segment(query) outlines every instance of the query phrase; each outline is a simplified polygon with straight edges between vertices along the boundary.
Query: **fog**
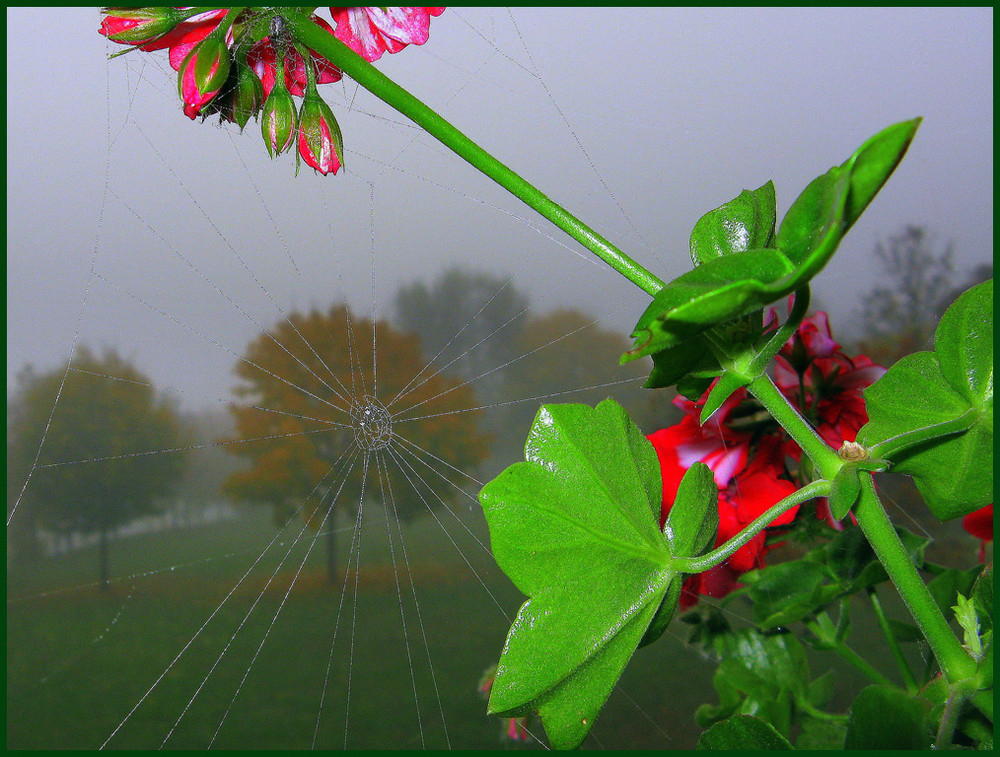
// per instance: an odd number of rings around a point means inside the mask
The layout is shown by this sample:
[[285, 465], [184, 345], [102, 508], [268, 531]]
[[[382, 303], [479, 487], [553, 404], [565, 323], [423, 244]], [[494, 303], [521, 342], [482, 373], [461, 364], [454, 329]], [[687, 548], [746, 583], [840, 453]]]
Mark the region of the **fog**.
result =
[[[235, 353], [284, 311], [346, 299], [371, 313], [373, 293], [380, 318], [398, 287], [434, 277], [450, 264], [511, 276], [532, 294], [539, 310], [580, 305], [626, 335], [647, 300], [619, 276], [585, 260], [574, 243], [372, 97], [346, 82], [325, 88], [345, 136], [346, 170], [325, 178], [294, 170], [290, 157], [269, 161], [254, 123], [245, 131], [184, 119], [165, 54], [134, 53], [108, 60], [118, 49], [96, 34], [96, 10], [8, 8], [8, 155], [7, 384], [26, 362], [48, 370], [68, 358], [75, 341], [118, 348], [194, 408], [230, 394]], [[816, 283], [814, 300], [834, 314], [834, 329], [847, 330], [879, 270], [871, 265], [874, 246], [906, 224], [925, 225], [940, 245], [954, 244], [959, 272], [992, 260], [992, 9], [580, 9], [513, 9], [462, 8], [434, 20], [429, 44], [384, 58], [378, 65], [520, 173], [665, 279], [687, 270], [687, 237], [696, 218], [741, 191], [774, 179], [781, 214], [810, 179], [846, 158], [864, 139], [891, 123], [921, 115], [925, 119], [906, 159]]]

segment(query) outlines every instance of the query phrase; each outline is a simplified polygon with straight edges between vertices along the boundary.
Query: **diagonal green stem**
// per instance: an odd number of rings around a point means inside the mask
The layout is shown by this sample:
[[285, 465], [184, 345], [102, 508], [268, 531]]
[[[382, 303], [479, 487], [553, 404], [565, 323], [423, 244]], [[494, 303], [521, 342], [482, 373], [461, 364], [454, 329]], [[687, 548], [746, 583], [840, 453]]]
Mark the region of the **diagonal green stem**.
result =
[[883, 609], [875, 587], [873, 586], [867, 589], [867, 594], [880, 627], [887, 640], [892, 655], [903, 678], [908, 692], [915, 695], [919, 688], [916, 680], [907, 662], [897, 639], [891, 628], [889, 621]]
[[359, 84], [420, 126], [454, 152], [549, 220], [637, 286], [652, 295], [663, 287], [663, 282], [608, 241], [478, 145], [428, 106], [388, 78], [332, 35], [301, 14], [288, 11], [284, 16], [296, 39], [335, 65]]
[[825, 479], [832, 481], [844, 463], [837, 453], [825, 442], [775, 385], [767, 374], [761, 374], [751, 381], [747, 388], [750, 392], [778, 422], [804, 452], [813, 462], [816, 468]]
[[672, 566], [684, 573], [699, 573], [717, 565], [733, 554], [784, 513], [793, 507], [815, 497], [824, 496], [829, 493], [829, 482], [822, 480], [811, 483], [788, 496], [766, 510], [730, 539], [712, 551], [697, 557], [675, 558]]

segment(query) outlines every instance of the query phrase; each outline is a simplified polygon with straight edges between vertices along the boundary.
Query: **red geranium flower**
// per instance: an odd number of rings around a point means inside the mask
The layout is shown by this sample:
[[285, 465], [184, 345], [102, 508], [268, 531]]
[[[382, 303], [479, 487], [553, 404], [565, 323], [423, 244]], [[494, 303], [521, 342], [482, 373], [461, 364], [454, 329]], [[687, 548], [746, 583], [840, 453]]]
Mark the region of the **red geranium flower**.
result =
[[[848, 356], [833, 338], [826, 312], [818, 312], [804, 320], [797, 330], [776, 355], [775, 372], [775, 384], [805, 415], [815, 426], [819, 434], [830, 446], [839, 449], [844, 441], [855, 441], [857, 433], [868, 420], [862, 390], [872, 384], [886, 372], [886, 368], [875, 364], [865, 355]], [[788, 451], [798, 458], [801, 453], [795, 448]]]
[[445, 7], [330, 7], [331, 15], [337, 26], [335, 35], [356, 53], [371, 62], [379, 59], [384, 52], [396, 53], [409, 44], [421, 45], [428, 40], [430, 16], [438, 16], [444, 11]]
[[[680, 481], [687, 469], [698, 460], [712, 468], [719, 491], [719, 523], [715, 546], [723, 544], [771, 506], [796, 491], [796, 485], [783, 477], [785, 469], [779, 436], [765, 436], [757, 441], [752, 460], [747, 464], [750, 448], [750, 436], [727, 428], [723, 422], [744, 396], [741, 391], [717, 412], [718, 419], [700, 428], [690, 414], [681, 423], [648, 436], [659, 458], [663, 483], [663, 500], [660, 519], [662, 527], [673, 504]], [[721, 564], [703, 573], [685, 579], [680, 603], [683, 610], [695, 604], [699, 594], [716, 597], [724, 596], [734, 589], [741, 574], [764, 565], [766, 535], [761, 532]], [[774, 521], [771, 526], [788, 525], [794, 518], [798, 508], [792, 508]], [[677, 404], [684, 406], [687, 401], [683, 400]]]
[[[273, 88], [276, 78], [276, 54], [271, 37], [266, 37], [253, 45], [247, 55], [247, 62], [261, 80], [266, 98]], [[284, 58], [285, 84], [291, 94], [300, 97], [304, 96], [308, 77], [306, 72], [304, 58], [293, 48], [286, 50]], [[316, 75], [316, 84], [332, 83], [342, 79], [342, 72], [330, 62], [310, 50], [310, 56]], [[321, 18], [313, 16], [312, 21], [332, 35], [334, 30]]]

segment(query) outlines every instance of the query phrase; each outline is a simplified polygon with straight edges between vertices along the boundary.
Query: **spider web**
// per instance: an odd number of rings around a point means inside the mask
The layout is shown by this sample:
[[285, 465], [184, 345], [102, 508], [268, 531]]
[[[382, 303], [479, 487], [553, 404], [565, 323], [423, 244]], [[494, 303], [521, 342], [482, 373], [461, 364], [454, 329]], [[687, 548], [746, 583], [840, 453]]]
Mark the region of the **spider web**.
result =
[[[174, 74], [158, 56], [132, 53], [107, 63], [107, 177], [72, 346], [114, 347], [144, 371], [143, 384], [210, 426], [195, 442], [139, 452], [147, 458], [184, 454], [190, 468], [210, 478], [214, 466], [233, 467], [227, 452], [246, 442], [217, 427], [233, 408], [251, 407], [263, 416], [288, 414], [264, 400], [235, 397], [234, 367], [250, 365], [331, 410], [323, 417], [304, 417], [293, 437], [341, 433], [348, 439], [313, 490], [284, 510], [231, 504], [222, 494], [166, 503], [164, 513], [120, 527], [111, 542], [112, 590], [103, 593], [93, 579], [94, 537], [44, 533], [50, 556], [44, 570], [8, 585], [8, 645], [43, 630], [50, 635], [16, 663], [8, 682], [8, 722], [77, 747], [498, 747], [500, 723], [485, 716], [476, 681], [495, 660], [521, 598], [493, 564], [476, 492], [491, 475], [513, 461], [538, 403], [635, 397], [641, 371], [581, 378], [569, 365], [556, 385], [499, 392], [506, 375], [544, 371], [581, 332], [623, 331], [645, 303], [642, 294], [553, 233], [418, 130], [348, 82], [325, 89], [347, 139], [346, 170], [338, 177], [294, 176], [290, 159], [268, 161], [254, 129], [188, 123], [177, 116]], [[421, 79], [438, 82], [438, 107], [469, 98], [475, 113], [501, 112], [478, 129], [496, 142], [525, 99], [548, 107], [546, 157], [565, 152], [569, 185], [584, 182], [602, 233], [651, 255], [536, 68], [513, 15], [455, 13], [451, 26], [471, 51], [459, 64], [430, 54]], [[431, 281], [456, 265], [489, 276], [493, 289], [477, 293], [471, 314], [390, 391], [392, 357], [393, 295], [402, 285]], [[459, 469], [410, 430], [469, 412], [504, 441], [482, 464]], [[620, 746], [628, 721], [642, 719], [652, 744], [670, 743], [647, 692], [632, 698], [626, 680], [592, 739]], [[350, 369], [337, 372], [294, 324], [297, 314], [343, 305], [347, 325], [338, 346]], [[21, 479], [8, 525], [30, 516], [30, 489], [54, 467], [104, 465], [130, 453], [35, 462]], [[489, 351], [507, 333], [569, 308], [579, 316], [571, 325], [500, 357]], [[296, 364], [276, 372], [245, 357], [252, 340], [270, 340]], [[484, 324], [492, 301], [513, 289], [526, 294], [526, 304], [503, 321]], [[69, 361], [62, 381], [122, 382]], [[39, 697], [57, 696], [67, 725], [49, 729]], [[475, 400], [465, 408], [441, 406], [442, 396], [466, 388]], [[332, 534], [337, 550], [338, 571], [326, 576], [323, 555]], [[406, 497], [423, 505], [416, 518], [397, 511]], [[284, 324], [299, 338], [282, 344], [271, 335]], [[390, 75], [406, 72], [396, 59], [384, 61]], [[63, 412], [57, 395], [47, 422]], [[536, 722], [529, 738], [545, 743]], [[73, 627], [61, 625], [73, 607]]]

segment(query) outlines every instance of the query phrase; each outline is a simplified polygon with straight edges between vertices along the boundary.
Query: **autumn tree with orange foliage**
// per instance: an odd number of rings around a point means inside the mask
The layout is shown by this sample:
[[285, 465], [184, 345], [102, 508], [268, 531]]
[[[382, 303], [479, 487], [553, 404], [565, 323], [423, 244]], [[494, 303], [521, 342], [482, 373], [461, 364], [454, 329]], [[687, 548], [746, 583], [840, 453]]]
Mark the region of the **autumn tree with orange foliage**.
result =
[[470, 387], [425, 367], [417, 337], [398, 331], [386, 322], [355, 317], [340, 303], [323, 312], [315, 309], [306, 314], [294, 312], [272, 329], [251, 341], [235, 371], [243, 383], [234, 391], [245, 403], [233, 408], [237, 442], [229, 450], [250, 462], [250, 468], [230, 475], [224, 489], [234, 500], [271, 505], [276, 522], [283, 523], [297, 514], [325, 534], [327, 545], [327, 576], [332, 581], [336, 567], [334, 511], [357, 515], [359, 507], [379, 500], [390, 516], [406, 521], [439, 505], [456, 503], [476, 466], [488, 455], [490, 438], [479, 430], [475, 395]]

